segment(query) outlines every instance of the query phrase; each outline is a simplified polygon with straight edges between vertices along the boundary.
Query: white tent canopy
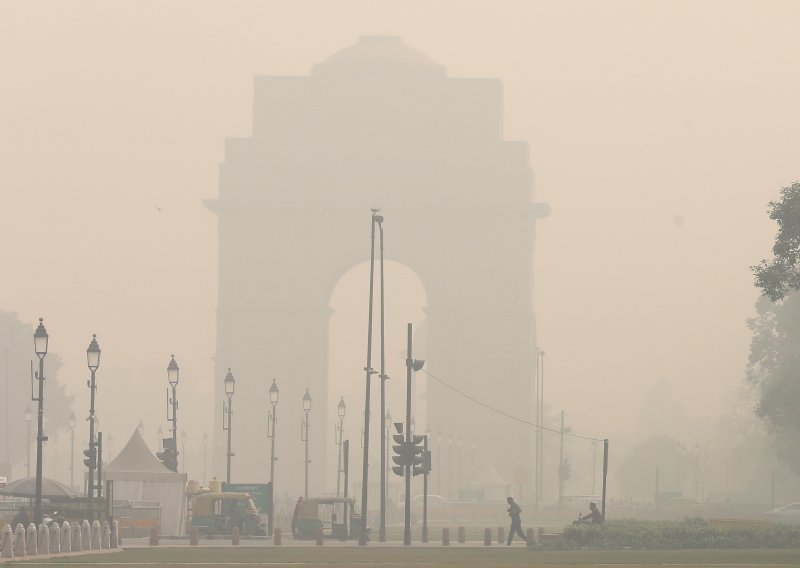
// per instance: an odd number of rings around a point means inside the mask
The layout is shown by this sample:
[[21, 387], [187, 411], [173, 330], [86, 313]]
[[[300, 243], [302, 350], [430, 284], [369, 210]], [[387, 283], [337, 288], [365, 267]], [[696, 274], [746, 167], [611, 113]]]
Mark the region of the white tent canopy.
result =
[[186, 504], [186, 490], [187, 474], [173, 472], [164, 466], [149, 449], [137, 427], [126, 445], [114, 460], [103, 469], [104, 479], [114, 481], [114, 499], [159, 501], [161, 508], [161, 532], [165, 535], [179, 535], [183, 533]]

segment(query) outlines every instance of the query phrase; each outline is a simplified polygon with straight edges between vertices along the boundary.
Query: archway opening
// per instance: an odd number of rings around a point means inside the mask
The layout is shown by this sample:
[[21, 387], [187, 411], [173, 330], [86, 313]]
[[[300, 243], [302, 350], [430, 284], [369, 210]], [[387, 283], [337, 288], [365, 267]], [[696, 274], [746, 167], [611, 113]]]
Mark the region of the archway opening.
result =
[[[370, 265], [368, 261], [357, 265], [340, 277], [331, 294], [330, 303], [333, 313], [330, 319], [328, 400], [329, 416], [336, 420], [336, 409], [342, 396], [346, 402], [346, 414], [343, 427], [344, 439], [350, 441], [350, 496], [357, 489], [356, 497], [360, 499], [363, 456], [362, 448], [365, 400], [365, 367], [367, 348], [368, 297]], [[414, 358], [425, 358], [427, 347], [425, 324], [426, 316], [427, 296], [423, 283], [414, 271], [406, 265], [395, 261], [385, 261], [385, 358], [386, 374], [391, 378], [386, 381], [386, 407], [395, 423], [404, 421], [406, 405], [406, 378], [405, 363], [407, 336], [407, 322], [414, 324]], [[372, 489], [380, 483], [380, 436], [384, 435], [380, 413], [380, 379], [374, 374], [371, 385], [370, 463], [370, 501], [378, 505]], [[372, 368], [380, 372], [380, 270], [376, 261], [375, 272], [373, 323]], [[424, 413], [425, 381], [417, 381], [413, 386], [414, 400], [412, 405], [417, 431], [423, 431], [426, 423]], [[332, 435], [327, 455], [328, 471], [325, 476], [325, 486], [332, 493], [336, 491], [338, 451]], [[397, 485], [390, 475], [390, 486]]]

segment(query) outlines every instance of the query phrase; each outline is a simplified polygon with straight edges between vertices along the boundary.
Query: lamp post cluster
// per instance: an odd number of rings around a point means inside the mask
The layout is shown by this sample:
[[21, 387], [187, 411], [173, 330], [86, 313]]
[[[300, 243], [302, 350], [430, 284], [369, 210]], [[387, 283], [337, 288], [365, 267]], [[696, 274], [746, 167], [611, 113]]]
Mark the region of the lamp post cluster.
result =
[[235, 386], [235, 380], [230, 368], [229, 368], [224, 380], [224, 391], [227, 398], [227, 402], [223, 401], [223, 431], [227, 431], [227, 470], [226, 477], [227, 483], [231, 483], [231, 459], [234, 455], [231, 448], [232, 438], [232, 398], [234, 394]]

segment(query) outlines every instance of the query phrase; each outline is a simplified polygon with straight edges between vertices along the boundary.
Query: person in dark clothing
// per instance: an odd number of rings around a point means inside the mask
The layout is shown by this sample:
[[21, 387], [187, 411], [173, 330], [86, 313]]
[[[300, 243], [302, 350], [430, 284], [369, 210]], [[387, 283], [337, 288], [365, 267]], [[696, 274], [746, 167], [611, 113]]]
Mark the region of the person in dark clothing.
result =
[[293, 537], [297, 539], [297, 528], [299, 513], [300, 508], [304, 500], [302, 496], [298, 498], [295, 506], [292, 518], [292, 523], [291, 525]]
[[17, 524], [22, 524], [22, 526], [26, 528], [30, 523], [30, 519], [24, 506], [19, 506], [19, 512], [15, 516], [12, 521], [12, 528], [16, 528]]
[[590, 512], [586, 515], [579, 518], [579, 521], [584, 522], [590, 522], [593, 524], [602, 524], [604, 520], [603, 515], [594, 502], [590, 502]]
[[509, 531], [507, 542], [507, 546], [511, 546], [510, 545], [516, 532], [527, 544], [528, 542], [526, 535], [522, 532], [521, 521], [520, 517], [522, 510], [512, 497], [508, 497], [506, 502], [510, 505], [507, 511], [511, 519], [511, 525]]

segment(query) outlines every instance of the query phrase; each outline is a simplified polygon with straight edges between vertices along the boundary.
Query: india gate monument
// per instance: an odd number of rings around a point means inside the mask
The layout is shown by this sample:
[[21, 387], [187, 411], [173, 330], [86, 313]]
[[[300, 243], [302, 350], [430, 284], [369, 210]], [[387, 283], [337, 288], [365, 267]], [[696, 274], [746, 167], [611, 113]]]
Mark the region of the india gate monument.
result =
[[[256, 76], [251, 136], [228, 139], [220, 170], [218, 198], [205, 203], [219, 220], [219, 292], [217, 318], [214, 472], [225, 472], [226, 434], [222, 429], [223, 379], [230, 366], [236, 379], [233, 413], [234, 482], [264, 483], [269, 480], [268, 390], [276, 378], [281, 400], [278, 410], [276, 495], [302, 495], [304, 455], [300, 437], [300, 401], [308, 387], [315, 401], [311, 447], [311, 494], [330, 492], [337, 465], [323, 460], [334, 438], [335, 407], [321, 403], [328, 400], [330, 301], [334, 285], [353, 267], [369, 260], [370, 209], [379, 206], [392, 240], [385, 259], [405, 264], [417, 274], [427, 295], [425, 330], [414, 349], [425, 354], [427, 371], [486, 404], [523, 419], [531, 419], [537, 346], [533, 299], [533, 246], [537, 220], [547, 216], [548, 206], [534, 202], [528, 144], [504, 139], [503, 87], [499, 79], [449, 77], [444, 67], [395, 37], [366, 36], [314, 66], [308, 76]], [[532, 429], [488, 411], [433, 380], [428, 380], [426, 398], [413, 413], [434, 432], [460, 432], [475, 443], [475, 470], [488, 465], [509, 485], [533, 491]], [[360, 483], [362, 451], [358, 440], [364, 396], [348, 402], [351, 483]], [[370, 486], [380, 481], [380, 436], [372, 434]], [[381, 422], [379, 401], [380, 379], [374, 374], [371, 418], [377, 429]], [[405, 401], [391, 401], [398, 420], [405, 413]], [[370, 510], [379, 506], [377, 498], [370, 496]]]

